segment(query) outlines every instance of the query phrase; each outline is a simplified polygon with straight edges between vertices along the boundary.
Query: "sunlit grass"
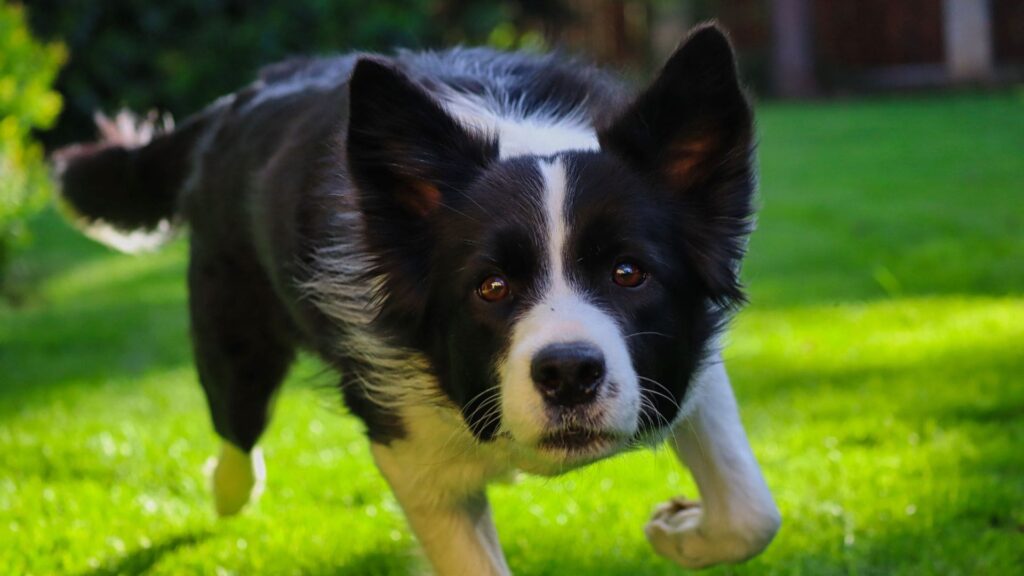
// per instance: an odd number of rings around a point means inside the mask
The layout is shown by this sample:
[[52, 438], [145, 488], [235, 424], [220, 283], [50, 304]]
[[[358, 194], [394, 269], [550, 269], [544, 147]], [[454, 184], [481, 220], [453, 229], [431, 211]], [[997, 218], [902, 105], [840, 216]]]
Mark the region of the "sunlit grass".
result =
[[[722, 574], [1015, 574], [1024, 563], [1024, 225], [1019, 199], [1024, 181], [1024, 103], [1006, 96], [816, 105], [810, 108], [768, 107], [762, 116], [763, 209], [746, 272], [753, 303], [739, 315], [728, 338], [727, 358], [755, 451], [784, 513], [784, 529], [766, 555]], [[34, 223], [37, 245], [18, 262], [17, 277], [34, 288], [22, 307], [0, 307], [0, 574], [269, 573], [406, 574], [423, 568], [397, 506], [373, 467], [357, 421], [345, 414], [316, 361], [306, 358], [290, 377], [265, 440], [270, 483], [262, 501], [239, 519], [215, 522], [201, 467], [217, 446], [190, 361], [184, 305], [184, 244], [138, 259], [112, 254], [81, 239], [50, 213]], [[696, 494], [688, 475], [664, 451], [632, 454], [554, 480], [530, 478], [491, 490], [497, 521], [510, 563], [518, 574], [674, 574], [680, 571], [652, 555], [640, 531], [653, 504], [677, 493]]]

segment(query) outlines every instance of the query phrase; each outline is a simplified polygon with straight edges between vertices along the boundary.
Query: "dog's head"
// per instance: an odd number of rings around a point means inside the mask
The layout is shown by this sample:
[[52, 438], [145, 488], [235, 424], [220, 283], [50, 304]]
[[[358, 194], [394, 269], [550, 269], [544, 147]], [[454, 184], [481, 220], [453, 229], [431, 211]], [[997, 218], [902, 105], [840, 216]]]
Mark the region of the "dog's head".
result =
[[671, 57], [654, 80], [582, 149], [542, 155], [505, 154], [499, 134], [482, 134], [461, 122], [419, 85], [383, 61], [361, 60], [352, 77], [347, 154], [367, 228], [367, 241], [384, 284], [380, 322], [430, 359], [444, 393], [460, 408], [467, 427], [483, 442], [502, 435], [541, 461], [564, 463], [595, 459], [631, 443], [653, 439], [669, 429], [684, 408], [692, 377], [706, 356], [724, 309], [742, 299], [737, 273], [752, 215], [752, 114], [738, 81], [732, 49], [724, 35], [712, 26], [698, 29]]

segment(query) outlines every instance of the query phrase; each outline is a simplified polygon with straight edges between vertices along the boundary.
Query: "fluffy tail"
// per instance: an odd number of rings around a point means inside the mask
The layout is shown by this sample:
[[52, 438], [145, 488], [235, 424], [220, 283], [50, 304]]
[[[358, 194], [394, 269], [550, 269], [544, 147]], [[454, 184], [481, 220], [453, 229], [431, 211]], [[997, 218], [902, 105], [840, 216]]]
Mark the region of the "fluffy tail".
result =
[[176, 130], [169, 116], [159, 117], [153, 113], [143, 120], [127, 112], [121, 112], [112, 119], [97, 113], [96, 121], [101, 137], [99, 142], [73, 145], [56, 151], [53, 158], [61, 186], [62, 196], [75, 214], [85, 234], [122, 251], [135, 252], [155, 249], [172, 237], [177, 220], [180, 193], [192, 168], [193, 150], [203, 132], [205, 122], [202, 116], [195, 117]]

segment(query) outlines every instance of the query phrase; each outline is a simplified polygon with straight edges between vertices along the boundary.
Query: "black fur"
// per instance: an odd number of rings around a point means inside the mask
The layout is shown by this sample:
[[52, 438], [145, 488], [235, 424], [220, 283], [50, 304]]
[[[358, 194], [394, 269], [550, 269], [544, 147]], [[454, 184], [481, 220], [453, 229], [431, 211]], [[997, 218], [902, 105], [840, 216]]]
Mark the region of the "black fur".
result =
[[154, 230], [161, 221], [173, 219], [179, 209], [179, 194], [189, 173], [190, 154], [202, 132], [207, 126], [208, 118], [199, 114], [171, 134], [159, 134], [145, 146], [135, 147], [132, 142], [107, 141], [68, 147], [56, 153], [55, 160], [62, 183], [62, 195], [75, 211], [90, 223], [100, 221], [122, 230]]
[[427, 342], [429, 303], [422, 297], [432, 279], [430, 264], [439, 232], [436, 220], [445, 213], [441, 208], [455, 209], [459, 196], [498, 155], [497, 142], [473, 136], [465, 130], [426, 92], [385, 62], [373, 59], [363, 59], [356, 65], [350, 84], [351, 91], [349, 133], [346, 146], [353, 178], [359, 191], [358, 203], [366, 223], [366, 241], [376, 264], [369, 274], [386, 278], [383, 289], [387, 302], [380, 317], [390, 332], [401, 336], [404, 344], [422, 348]]
[[[209, 108], [177, 131], [136, 150], [108, 145], [68, 151], [63, 193], [84, 217], [124, 228], [152, 228], [163, 218], [186, 222], [191, 228], [189, 290], [196, 360], [218, 434], [244, 449], [251, 449], [266, 425], [269, 404], [299, 346], [311, 349], [342, 374], [346, 403], [366, 424], [370, 439], [385, 444], [407, 433], [394, 408], [367, 384], [380, 375], [379, 349], [368, 355], [352, 346], [367, 334], [379, 339], [384, 354], [424, 358], [439, 400], [455, 404], [478, 440], [494, 439], [501, 417], [480, 408], [499, 385], [496, 368], [517, 319], [542, 296], [547, 265], [537, 229], [544, 224], [543, 183], [535, 157], [498, 158], [498, 142], [461, 126], [438, 102], [447, 94], [470, 94], [517, 107], [517, 114], [580, 115], [598, 130], [602, 151], [557, 153], [569, 172], [568, 208], [573, 224], [564, 263], [573, 284], [621, 324], [649, 400], [642, 436], [671, 421], [723, 317], [722, 307], [742, 300], [737, 272], [752, 214], [752, 115], [737, 80], [731, 47], [718, 30], [700, 29], [669, 61], [656, 81], [635, 100], [609, 74], [557, 55], [535, 56], [476, 50], [293, 60], [267, 69], [256, 83]], [[637, 260], [651, 273], [651, 280], [633, 291], [611, 285], [609, 271], [623, 256]], [[484, 303], [473, 292], [482, 279], [498, 272], [508, 277], [515, 297], [495, 305]], [[330, 311], [331, 280], [350, 283], [342, 312]], [[372, 316], [365, 325], [338, 317], [365, 309]], [[367, 262], [359, 275], [343, 275], [344, 262]], [[348, 296], [363, 285], [377, 289], [372, 297]], [[409, 382], [390, 382], [396, 393]]]
[[658, 78], [614, 124], [600, 134], [602, 146], [619, 155], [658, 186], [675, 194], [682, 233], [686, 238], [688, 258], [717, 305], [728, 305], [743, 300], [743, 295], [738, 278], [738, 264], [743, 255], [753, 213], [753, 128], [752, 113], [738, 81], [734, 56], [728, 39], [714, 26], [706, 26], [693, 32], [687, 41], [667, 62]]

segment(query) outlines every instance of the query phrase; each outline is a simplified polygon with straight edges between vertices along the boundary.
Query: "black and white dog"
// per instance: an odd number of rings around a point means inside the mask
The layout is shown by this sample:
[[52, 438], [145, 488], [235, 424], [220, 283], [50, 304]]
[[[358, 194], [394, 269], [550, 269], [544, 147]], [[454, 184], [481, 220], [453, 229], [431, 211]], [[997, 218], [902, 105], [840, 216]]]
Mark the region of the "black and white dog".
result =
[[188, 278], [195, 358], [216, 431], [224, 442], [213, 476], [217, 512], [233, 515], [249, 500], [263, 474], [256, 444], [269, 418], [268, 407], [300, 346], [312, 350], [343, 376], [340, 387], [349, 409], [364, 422], [374, 455], [438, 574], [508, 574], [485, 495], [485, 485], [516, 470], [551, 475], [669, 437], [697, 481], [703, 503], [675, 500], [657, 508], [645, 532], [657, 552], [688, 568], [745, 560], [765, 548], [779, 527], [779, 514], [750, 450], [715, 340], [730, 312], [743, 298], [737, 275], [751, 223], [755, 186], [753, 121], [726, 35], [711, 24], [694, 30], [647, 88], [633, 97], [614, 76], [561, 56], [505, 53], [476, 49], [296, 60], [267, 68], [257, 82], [214, 103], [175, 130], [141, 130], [130, 122], [104, 123], [105, 139], [58, 152], [64, 196], [93, 233], [116, 241], [152, 239], [187, 223], [191, 236]]

